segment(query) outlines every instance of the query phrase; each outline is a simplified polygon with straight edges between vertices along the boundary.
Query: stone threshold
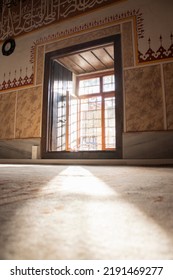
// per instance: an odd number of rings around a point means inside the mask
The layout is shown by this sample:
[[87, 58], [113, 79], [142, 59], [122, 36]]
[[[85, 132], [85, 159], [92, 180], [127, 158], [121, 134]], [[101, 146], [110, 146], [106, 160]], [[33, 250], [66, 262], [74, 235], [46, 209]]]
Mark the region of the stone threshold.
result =
[[40, 165], [44, 164], [45, 165], [100, 165], [100, 166], [104, 165], [113, 166], [173, 166], [173, 159], [0, 159], [0, 164], [30, 164], [34, 165], [35, 164]]

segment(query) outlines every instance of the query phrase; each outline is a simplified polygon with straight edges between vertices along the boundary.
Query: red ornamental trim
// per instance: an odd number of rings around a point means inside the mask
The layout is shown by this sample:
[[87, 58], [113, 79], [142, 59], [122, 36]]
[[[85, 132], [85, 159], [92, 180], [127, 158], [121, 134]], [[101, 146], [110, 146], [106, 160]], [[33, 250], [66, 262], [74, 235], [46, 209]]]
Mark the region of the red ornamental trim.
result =
[[7, 81], [4, 80], [0, 85], [0, 89], [1, 91], [4, 90], [18, 88], [18, 87], [32, 85], [34, 80], [34, 77], [33, 72], [29, 77], [27, 76], [23, 77], [25, 78], [20, 77], [18, 80], [15, 78], [11, 81], [10, 79]]
[[138, 49], [138, 59], [139, 63], [149, 62], [153, 62], [158, 60], [167, 59], [172, 59], [173, 57], [173, 37], [172, 32], [170, 36], [171, 42], [171, 43], [168, 49], [165, 49], [162, 45], [162, 36], [160, 36], [160, 46], [157, 51], [152, 51], [154, 50], [150, 47], [151, 41], [150, 37], [148, 40], [149, 46], [149, 47], [145, 54], [142, 54]]

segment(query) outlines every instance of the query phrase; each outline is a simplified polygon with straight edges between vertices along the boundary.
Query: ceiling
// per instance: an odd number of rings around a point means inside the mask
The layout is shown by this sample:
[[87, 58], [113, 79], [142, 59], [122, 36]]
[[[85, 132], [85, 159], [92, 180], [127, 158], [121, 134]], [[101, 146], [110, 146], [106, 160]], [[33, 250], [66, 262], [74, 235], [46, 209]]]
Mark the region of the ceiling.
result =
[[103, 71], [111, 69], [115, 68], [114, 67], [114, 48], [113, 44], [109, 44], [88, 50], [82, 51], [78, 53], [66, 55], [65, 57], [61, 57], [56, 60], [61, 63], [63, 65], [68, 69], [77, 75], [95, 72], [96, 71]]

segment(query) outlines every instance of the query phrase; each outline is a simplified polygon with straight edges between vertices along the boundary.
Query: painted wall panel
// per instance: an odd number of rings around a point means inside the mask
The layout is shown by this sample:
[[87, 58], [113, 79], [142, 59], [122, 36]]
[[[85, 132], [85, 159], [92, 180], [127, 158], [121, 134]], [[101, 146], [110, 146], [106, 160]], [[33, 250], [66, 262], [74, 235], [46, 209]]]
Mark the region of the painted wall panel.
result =
[[156, 65], [157, 66], [151, 66], [135, 69], [126, 70], [124, 75], [125, 83], [125, 97], [126, 123], [127, 131], [145, 131], [162, 130], [164, 129], [163, 122], [163, 101], [162, 96], [161, 75], [160, 66]]
[[173, 63], [168, 63], [163, 65], [164, 73], [165, 90], [166, 96], [166, 100], [167, 122], [168, 130], [173, 130]]
[[42, 88], [40, 87], [34, 87], [36, 88], [25, 89], [20, 91], [17, 96], [17, 100], [16, 121], [16, 138], [27, 138], [40, 137], [41, 135], [40, 127], [41, 119], [41, 108]]
[[12, 139], [15, 137], [14, 132], [15, 118], [15, 114], [16, 96], [16, 92], [12, 92], [10, 93], [1, 94], [0, 97], [0, 139]]

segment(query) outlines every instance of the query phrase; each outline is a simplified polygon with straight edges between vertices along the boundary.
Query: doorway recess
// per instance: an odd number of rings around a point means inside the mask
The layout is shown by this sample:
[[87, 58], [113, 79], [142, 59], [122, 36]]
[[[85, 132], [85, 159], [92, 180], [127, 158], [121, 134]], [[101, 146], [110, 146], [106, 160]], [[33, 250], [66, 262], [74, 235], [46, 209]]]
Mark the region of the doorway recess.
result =
[[121, 39], [119, 34], [114, 36], [108, 37], [55, 51], [46, 54], [45, 61], [45, 75], [43, 105], [42, 149], [42, 158], [73, 159], [77, 159], [122, 158], [122, 125], [123, 121], [122, 94], [122, 76], [121, 53]]

